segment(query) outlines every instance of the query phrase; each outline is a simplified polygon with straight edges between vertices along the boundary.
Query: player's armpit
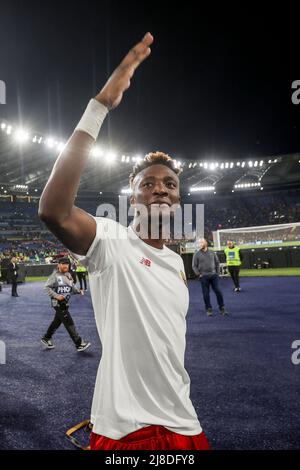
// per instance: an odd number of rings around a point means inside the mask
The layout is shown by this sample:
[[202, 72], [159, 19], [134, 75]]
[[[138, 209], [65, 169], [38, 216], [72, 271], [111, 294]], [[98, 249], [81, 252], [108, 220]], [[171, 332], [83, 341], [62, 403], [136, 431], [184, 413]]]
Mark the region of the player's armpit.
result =
[[96, 223], [94, 218], [89, 214], [83, 210], [73, 205], [70, 215], [62, 221], [60, 222], [54, 219], [52, 221], [50, 216], [42, 219], [49, 229], [64, 245], [69, 250], [80, 255], [86, 255], [86, 254], [96, 235]]

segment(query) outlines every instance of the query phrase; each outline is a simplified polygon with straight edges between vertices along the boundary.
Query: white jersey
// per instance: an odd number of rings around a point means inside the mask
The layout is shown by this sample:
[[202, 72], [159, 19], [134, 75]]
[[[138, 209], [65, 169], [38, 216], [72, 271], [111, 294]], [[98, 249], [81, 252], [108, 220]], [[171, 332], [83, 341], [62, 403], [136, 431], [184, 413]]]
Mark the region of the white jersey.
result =
[[159, 249], [150, 246], [138, 237], [131, 226], [127, 228], [109, 219], [98, 217], [94, 217], [97, 224], [96, 236], [85, 257], [75, 254], [88, 268], [91, 294], [97, 327], [102, 345], [102, 355], [98, 371], [93, 398], [91, 417], [94, 433], [114, 439], [119, 439], [132, 432], [149, 425], [161, 425], [174, 432], [185, 435], [198, 435], [202, 430], [190, 398], [190, 378], [184, 366], [186, 322], [189, 299], [183, 262], [180, 256], [166, 247]]

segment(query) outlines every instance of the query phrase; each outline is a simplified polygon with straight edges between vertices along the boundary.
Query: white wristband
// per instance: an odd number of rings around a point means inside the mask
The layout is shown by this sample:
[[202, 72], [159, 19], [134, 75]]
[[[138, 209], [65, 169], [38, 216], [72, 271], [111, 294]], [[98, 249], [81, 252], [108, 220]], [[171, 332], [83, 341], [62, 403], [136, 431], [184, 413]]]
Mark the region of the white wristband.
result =
[[96, 142], [100, 129], [108, 111], [108, 108], [101, 103], [95, 99], [91, 99], [87, 106], [87, 107], [78, 124], [74, 130], [80, 130], [85, 132], [92, 136]]

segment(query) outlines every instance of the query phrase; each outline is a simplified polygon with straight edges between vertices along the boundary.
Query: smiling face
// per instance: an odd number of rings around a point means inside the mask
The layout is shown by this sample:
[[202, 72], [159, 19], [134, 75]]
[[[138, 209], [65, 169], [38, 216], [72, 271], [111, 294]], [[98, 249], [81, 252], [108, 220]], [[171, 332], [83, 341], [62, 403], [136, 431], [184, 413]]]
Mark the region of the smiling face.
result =
[[133, 182], [132, 193], [130, 200], [131, 205], [142, 204], [147, 208], [148, 214], [151, 214], [151, 207], [156, 209], [162, 213], [165, 209], [170, 212], [170, 207], [176, 205], [178, 206], [180, 202], [179, 187], [179, 179], [173, 170], [162, 164], [153, 164], [138, 173]]

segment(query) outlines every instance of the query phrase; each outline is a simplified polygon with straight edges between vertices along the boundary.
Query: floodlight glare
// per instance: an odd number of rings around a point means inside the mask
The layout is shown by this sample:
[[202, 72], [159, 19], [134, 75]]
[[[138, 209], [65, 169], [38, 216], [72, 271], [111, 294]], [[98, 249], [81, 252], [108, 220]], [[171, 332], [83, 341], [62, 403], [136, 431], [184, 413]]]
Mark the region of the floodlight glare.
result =
[[25, 130], [20, 128], [18, 129], [17, 129], [14, 135], [14, 139], [19, 143], [22, 143], [26, 142], [29, 138], [29, 133]]

